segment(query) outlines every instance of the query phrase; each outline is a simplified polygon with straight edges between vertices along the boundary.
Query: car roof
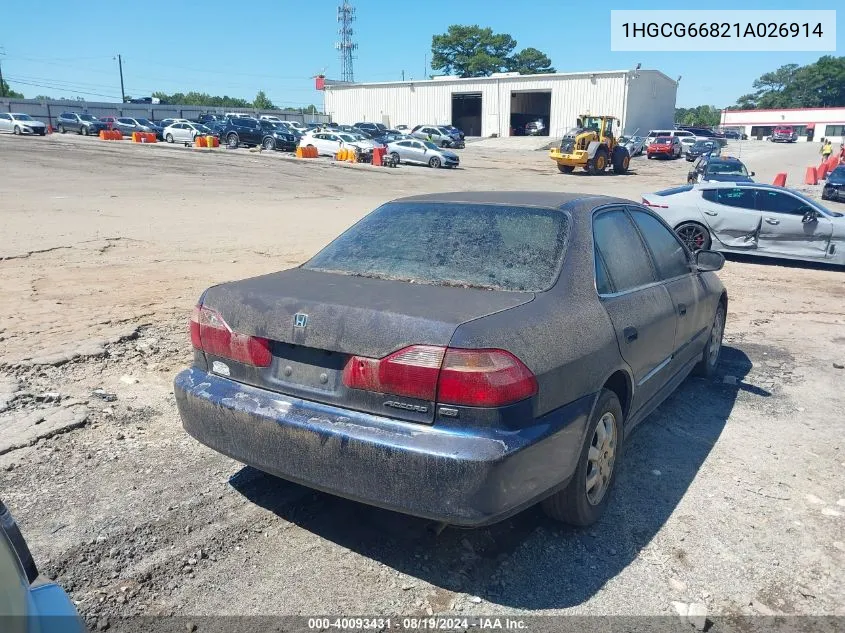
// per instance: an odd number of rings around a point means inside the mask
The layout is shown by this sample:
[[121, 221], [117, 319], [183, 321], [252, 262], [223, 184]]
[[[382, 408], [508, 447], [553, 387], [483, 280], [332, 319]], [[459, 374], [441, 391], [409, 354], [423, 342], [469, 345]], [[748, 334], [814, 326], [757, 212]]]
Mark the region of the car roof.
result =
[[533, 206], [552, 208], [561, 208], [575, 201], [594, 201], [593, 207], [614, 202], [618, 202], [626, 204], [635, 204], [628, 200], [607, 196], [577, 193], [561, 192], [529, 191], [462, 191], [415, 195], [394, 200], [394, 202], [417, 202], [450, 203], [458, 202], [476, 204], [503, 204]]

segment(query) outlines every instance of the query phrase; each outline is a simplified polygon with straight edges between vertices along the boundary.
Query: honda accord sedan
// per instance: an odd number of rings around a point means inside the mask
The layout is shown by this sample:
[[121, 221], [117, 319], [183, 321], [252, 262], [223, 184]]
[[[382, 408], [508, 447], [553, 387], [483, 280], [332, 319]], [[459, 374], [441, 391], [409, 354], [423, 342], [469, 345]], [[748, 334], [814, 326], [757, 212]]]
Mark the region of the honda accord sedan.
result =
[[624, 199], [580, 194], [516, 192], [436, 194], [399, 199], [377, 208], [298, 268], [210, 287], [201, 296], [189, 324], [194, 364], [175, 378], [175, 396], [185, 430], [200, 442], [235, 459], [282, 478], [350, 499], [452, 525], [475, 526], [493, 523], [540, 501], [551, 517], [582, 527], [596, 522], [608, 504], [626, 436], [693, 371], [709, 377], [717, 368], [727, 310], [727, 293], [714, 272], [724, 264], [723, 255], [707, 250], [693, 255], [661, 219], [645, 207]]

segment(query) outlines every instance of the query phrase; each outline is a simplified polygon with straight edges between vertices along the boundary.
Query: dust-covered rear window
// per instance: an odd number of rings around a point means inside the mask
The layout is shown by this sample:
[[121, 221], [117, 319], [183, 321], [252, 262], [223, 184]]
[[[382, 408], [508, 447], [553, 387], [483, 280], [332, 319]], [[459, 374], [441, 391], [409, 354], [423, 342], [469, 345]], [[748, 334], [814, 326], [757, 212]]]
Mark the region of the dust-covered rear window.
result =
[[364, 218], [328, 245], [303, 266], [307, 269], [428, 284], [462, 286], [511, 291], [536, 292], [547, 290], [554, 284], [564, 254], [569, 228], [569, 219], [565, 213], [553, 209], [486, 204], [435, 203], [387, 203]]

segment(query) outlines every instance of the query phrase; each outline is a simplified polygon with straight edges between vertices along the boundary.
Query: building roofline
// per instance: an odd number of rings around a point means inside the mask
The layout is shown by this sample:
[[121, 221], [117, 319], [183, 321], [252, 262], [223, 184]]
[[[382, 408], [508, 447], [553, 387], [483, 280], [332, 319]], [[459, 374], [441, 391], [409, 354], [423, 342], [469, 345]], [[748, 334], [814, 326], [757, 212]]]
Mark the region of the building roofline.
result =
[[525, 75], [472, 77], [465, 78], [459, 77], [447, 77], [436, 79], [428, 79], [380, 82], [367, 82], [344, 84], [325, 84], [325, 90], [341, 90], [360, 87], [414, 85], [423, 84], [438, 84], [483, 82], [492, 80], [503, 81], [516, 81], [530, 79], [560, 78], [567, 77], [581, 77], [594, 75], [607, 76], [617, 76], [636, 72], [655, 74], [676, 85], [678, 84], [661, 71], [652, 69], [641, 69], [637, 71], [629, 70], [617, 70], [564, 72]]
[[822, 111], [841, 110], [845, 111], [845, 107], [823, 107], [801, 108], [788, 108], [766, 109], [723, 109], [724, 114], [737, 113], [746, 113], [750, 112], [757, 113], [785, 112], [790, 111]]

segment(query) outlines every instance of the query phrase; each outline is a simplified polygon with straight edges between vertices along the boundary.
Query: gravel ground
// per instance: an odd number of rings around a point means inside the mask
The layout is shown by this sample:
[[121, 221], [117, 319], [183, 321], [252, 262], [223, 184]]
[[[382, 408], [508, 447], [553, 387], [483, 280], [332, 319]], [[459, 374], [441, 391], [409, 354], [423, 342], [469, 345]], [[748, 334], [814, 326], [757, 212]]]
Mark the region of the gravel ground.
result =
[[[683, 181], [689, 163], [635, 159], [628, 177], [561, 176], [544, 153], [488, 143], [463, 150], [461, 170], [442, 171], [402, 166], [396, 170], [334, 166], [328, 161], [294, 161], [280, 155], [107, 143], [87, 138], [54, 135], [46, 138], [0, 138], [0, 283], [0, 495], [18, 519], [43, 573], [61, 582], [92, 626], [106, 627], [129, 615], [430, 615], [512, 616], [566, 614], [675, 616], [692, 604], [711, 618], [776, 615], [845, 615], [845, 395], [845, 288], [843, 272], [821, 266], [731, 258], [721, 275], [731, 297], [724, 354], [716, 380], [689, 379], [635, 432], [626, 445], [614, 499], [602, 522], [585, 532], [554, 524], [535, 508], [487, 529], [432, 531], [430, 523], [321, 494], [265, 475], [208, 450], [183, 433], [170, 388], [174, 374], [190, 361], [185, 316], [201, 290], [215, 282], [278, 270], [300, 262], [380, 202], [405, 194], [462, 189], [530, 189], [600, 191], [631, 197]], [[733, 147], [764, 182], [783, 170], [796, 183], [818, 148], [749, 142]]]

